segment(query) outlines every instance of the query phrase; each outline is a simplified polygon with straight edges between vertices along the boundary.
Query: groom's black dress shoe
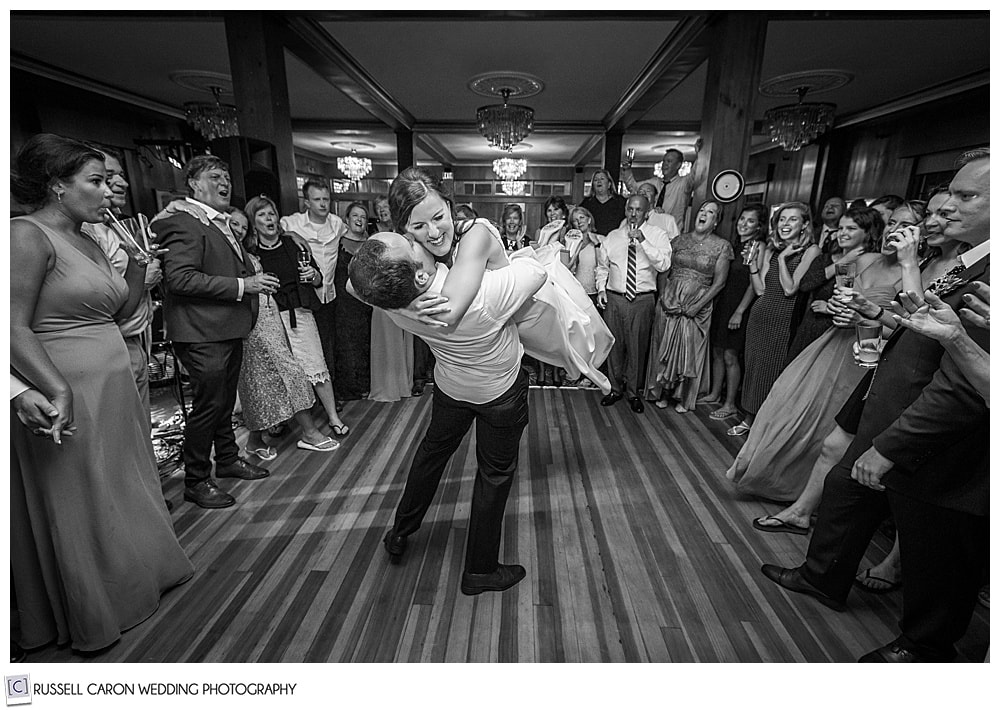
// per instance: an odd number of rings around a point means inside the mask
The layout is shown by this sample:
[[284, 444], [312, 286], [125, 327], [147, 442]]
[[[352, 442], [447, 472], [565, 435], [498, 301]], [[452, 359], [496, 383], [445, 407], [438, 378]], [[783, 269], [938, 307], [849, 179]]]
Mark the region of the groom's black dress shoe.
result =
[[245, 480], [258, 480], [269, 476], [269, 470], [265, 468], [255, 465], [239, 457], [235, 462], [222, 466], [216, 466], [215, 476], [218, 478], [237, 478]]
[[610, 406], [614, 404], [621, 399], [623, 396], [621, 392], [612, 391], [612, 392], [606, 395], [602, 398], [600, 402], [601, 406]]
[[633, 412], [638, 413], [644, 413], [644, 405], [640, 397], [633, 397], [628, 400], [629, 405]]
[[858, 663], [870, 663], [874, 662], [878, 663], [882, 662], [887, 663], [912, 663], [925, 662], [925, 659], [913, 652], [902, 647], [896, 640], [886, 645], [864, 655], [858, 659]]
[[762, 573], [769, 579], [785, 589], [810, 596], [829, 608], [838, 611], [843, 611], [845, 607], [843, 603], [824, 593], [802, 578], [798, 569], [789, 569], [770, 564], [764, 564], [761, 568]]
[[183, 496], [184, 500], [190, 501], [203, 508], [217, 509], [231, 507], [236, 502], [234, 497], [221, 490], [213, 479], [209, 478], [193, 486], [185, 488]]
[[407, 541], [406, 537], [395, 533], [394, 529], [390, 529], [386, 534], [383, 540], [384, 545], [387, 552], [391, 557], [397, 558], [403, 555], [407, 546]]
[[483, 574], [463, 573], [461, 584], [461, 592], [466, 595], [476, 595], [488, 591], [503, 591], [515, 585], [525, 577], [526, 573], [525, 568], [520, 565], [508, 565], [500, 564], [494, 572]]

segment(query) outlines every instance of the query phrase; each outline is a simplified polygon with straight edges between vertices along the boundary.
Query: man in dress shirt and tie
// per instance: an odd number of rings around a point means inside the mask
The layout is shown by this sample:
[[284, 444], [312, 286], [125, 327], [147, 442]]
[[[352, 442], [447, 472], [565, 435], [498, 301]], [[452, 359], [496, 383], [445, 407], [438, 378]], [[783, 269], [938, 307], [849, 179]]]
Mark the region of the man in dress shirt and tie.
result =
[[613, 405], [625, 395], [633, 412], [640, 413], [645, 409], [640, 395], [644, 390], [651, 328], [655, 314], [657, 273], [668, 271], [671, 261], [670, 239], [665, 231], [648, 223], [649, 202], [644, 195], [632, 195], [626, 203], [626, 226], [614, 230], [604, 238], [601, 248], [607, 256], [605, 267], [600, 259], [596, 270], [597, 302], [599, 308], [604, 308], [604, 319], [616, 340], [607, 361], [612, 391], [600, 401], [603, 406]]
[[334, 319], [336, 294], [334, 280], [341, 237], [347, 230], [345, 223], [335, 214], [331, 212], [331, 196], [329, 187], [321, 182], [310, 180], [303, 185], [302, 192], [307, 211], [282, 217], [280, 223], [282, 229], [300, 236], [307, 242], [323, 278], [322, 285], [315, 289], [322, 306], [313, 312], [319, 332], [324, 358], [331, 373], [335, 372], [335, 352], [336, 332]]
[[236, 503], [233, 497], [219, 488], [211, 475], [211, 453], [214, 444], [216, 477], [254, 480], [266, 477], [269, 472], [240, 458], [231, 422], [243, 352], [243, 341], [256, 321], [259, 292], [274, 293], [280, 282], [273, 276], [254, 273], [249, 259], [230, 229], [228, 212], [231, 190], [228, 165], [213, 155], [200, 155], [189, 161], [184, 170], [190, 196], [186, 199], [206, 214], [208, 225], [182, 211], [157, 221], [154, 229], [165, 252], [162, 257], [165, 288], [164, 317], [167, 336], [173, 343], [174, 351], [189, 375], [193, 394], [192, 409], [187, 416], [182, 453], [185, 469], [185, 499], [205, 508], [226, 508]]
[[504, 591], [524, 579], [525, 569], [520, 565], [498, 563], [504, 508], [516, 472], [521, 435], [528, 422], [528, 378], [520, 363], [524, 351], [511, 317], [546, 281], [546, 271], [536, 259], [513, 258], [509, 267], [486, 272], [476, 297], [459, 321], [453, 313], [439, 316], [444, 327], [431, 325], [406, 316], [405, 306], [422, 293], [439, 294], [449, 271], [422, 247], [395, 233], [378, 233], [361, 246], [350, 264], [351, 285], [361, 300], [385, 311], [398, 326], [425, 340], [436, 358], [431, 420], [413, 460], [392, 527], [383, 539], [388, 553], [397, 560], [405, 551], [408, 536], [416, 532], [431, 504], [448, 462], [475, 421], [477, 468], [470, 513], [464, 572], [460, 587], [463, 594], [475, 595], [488, 591]]
[[818, 236], [817, 244], [823, 253], [829, 254], [837, 244], [836, 235], [839, 230], [839, 222], [846, 210], [846, 202], [842, 197], [834, 196], [826, 200], [820, 214], [821, 225], [816, 231]]

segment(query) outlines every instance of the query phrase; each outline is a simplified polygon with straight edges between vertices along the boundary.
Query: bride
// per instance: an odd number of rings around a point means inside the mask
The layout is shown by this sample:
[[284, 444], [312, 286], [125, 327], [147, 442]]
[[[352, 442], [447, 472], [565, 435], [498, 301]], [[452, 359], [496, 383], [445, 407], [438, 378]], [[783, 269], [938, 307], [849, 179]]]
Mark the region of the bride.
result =
[[610, 382], [598, 369], [609, 353], [614, 340], [590, 299], [573, 275], [562, 265], [557, 252], [562, 246], [556, 242], [537, 251], [529, 247], [507, 256], [500, 233], [488, 220], [480, 219], [453, 222], [450, 202], [441, 189], [438, 179], [424, 168], [412, 167], [400, 173], [392, 183], [389, 193], [390, 210], [397, 231], [422, 245], [439, 261], [451, 261], [451, 267], [442, 292], [448, 303], [429, 305], [430, 301], [415, 301], [408, 309], [420, 319], [431, 319], [443, 325], [452, 325], [462, 319], [478, 292], [484, 271], [505, 268], [513, 258], [536, 258], [544, 264], [549, 276], [546, 283], [513, 318], [525, 350], [530, 356], [565, 369], [571, 378], [588, 377], [606, 393], [610, 392]]

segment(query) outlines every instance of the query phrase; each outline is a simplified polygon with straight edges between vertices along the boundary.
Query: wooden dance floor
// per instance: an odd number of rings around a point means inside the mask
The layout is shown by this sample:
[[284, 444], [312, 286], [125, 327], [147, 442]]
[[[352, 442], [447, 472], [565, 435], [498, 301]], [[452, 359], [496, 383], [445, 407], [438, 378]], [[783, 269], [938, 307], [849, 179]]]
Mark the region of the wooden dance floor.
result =
[[[638, 416], [624, 402], [602, 409], [598, 391], [531, 389], [531, 421], [522, 440], [520, 467], [506, 511], [502, 560], [525, 565], [528, 578], [507, 593], [465, 597], [458, 591], [476, 457], [469, 436], [454, 458], [423, 527], [413, 536], [402, 564], [390, 564], [381, 543], [404, 484], [408, 466], [429, 417], [432, 394], [392, 404], [349, 402], [343, 415], [353, 430], [334, 455], [297, 450], [292, 434], [282, 440], [269, 480], [223, 482], [238, 499], [236, 508], [208, 512], [182, 501], [182, 476], [176, 472], [165, 484], [179, 538], [197, 568], [195, 578], [164, 596], [160, 610], [100, 657], [86, 659], [54, 646], [31, 654], [29, 661], [102, 662], [416, 662], [850, 661], [896, 637], [901, 596], [852, 592], [847, 612], [838, 614], [805, 597], [788, 594], [759, 574], [762, 561], [794, 566], [804, 558], [808, 537], [754, 531], [750, 519], [781, 507], [737, 496], [723, 475], [740, 441], [724, 435], [734, 421], [710, 421], [707, 407], [687, 416], [650, 407]], [[965, 660], [982, 661], [988, 645], [988, 610], [979, 607], [960, 649]], [[868, 554], [878, 561], [890, 543], [880, 532]]]

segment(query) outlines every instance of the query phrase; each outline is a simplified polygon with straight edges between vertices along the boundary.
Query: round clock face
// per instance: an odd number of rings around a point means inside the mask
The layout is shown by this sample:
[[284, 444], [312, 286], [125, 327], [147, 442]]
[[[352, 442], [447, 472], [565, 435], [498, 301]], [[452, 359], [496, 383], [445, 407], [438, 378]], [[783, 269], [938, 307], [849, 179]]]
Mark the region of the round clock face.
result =
[[745, 184], [744, 179], [740, 173], [734, 170], [724, 170], [717, 175], [712, 183], [712, 190], [715, 198], [723, 202], [730, 202], [739, 198], [743, 191]]

